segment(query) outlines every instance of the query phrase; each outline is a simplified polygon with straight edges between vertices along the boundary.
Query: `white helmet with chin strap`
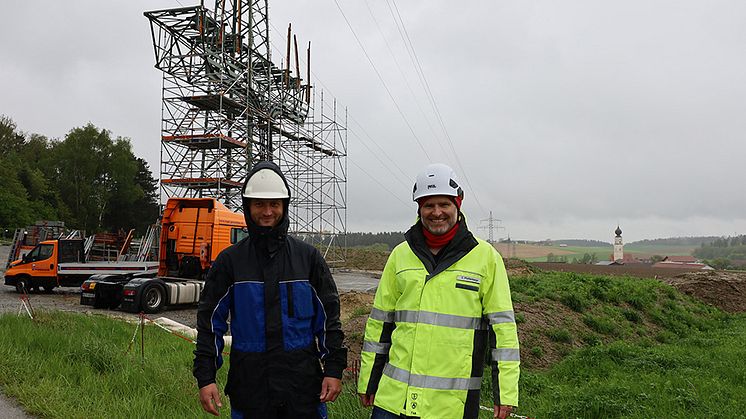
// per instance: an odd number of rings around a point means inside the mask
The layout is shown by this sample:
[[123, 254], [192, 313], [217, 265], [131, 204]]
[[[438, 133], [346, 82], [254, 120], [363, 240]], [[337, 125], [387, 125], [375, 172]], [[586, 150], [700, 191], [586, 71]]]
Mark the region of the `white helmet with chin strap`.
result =
[[269, 168], [263, 168], [254, 173], [247, 181], [244, 188], [243, 193], [243, 198], [268, 199], [286, 199], [290, 197], [288, 189], [282, 177], [276, 172]]
[[416, 180], [413, 190], [413, 200], [417, 201], [421, 198], [429, 196], [442, 195], [463, 198], [463, 190], [459, 185], [454, 171], [449, 166], [439, 163], [428, 165], [425, 169], [418, 174]]

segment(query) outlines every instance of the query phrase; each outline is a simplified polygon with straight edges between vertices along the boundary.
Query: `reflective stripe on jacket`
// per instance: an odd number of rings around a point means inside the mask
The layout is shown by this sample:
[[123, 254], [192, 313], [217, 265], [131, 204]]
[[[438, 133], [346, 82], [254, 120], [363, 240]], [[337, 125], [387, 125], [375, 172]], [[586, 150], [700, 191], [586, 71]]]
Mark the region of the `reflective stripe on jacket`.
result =
[[518, 341], [507, 275], [501, 257], [491, 245], [470, 235], [464, 224], [462, 228], [469, 236], [461, 242], [470, 242], [463, 255], [451, 263], [447, 255], [437, 264], [428, 269], [412, 246], [419, 243], [409, 239], [395, 248], [387, 261], [366, 326], [358, 391], [365, 394], [375, 394], [375, 405], [391, 412], [426, 418], [477, 418], [479, 409], [479, 394], [484, 366], [485, 350], [490, 343], [489, 355], [493, 369], [493, 383], [495, 404], [518, 406], [519, 356]]

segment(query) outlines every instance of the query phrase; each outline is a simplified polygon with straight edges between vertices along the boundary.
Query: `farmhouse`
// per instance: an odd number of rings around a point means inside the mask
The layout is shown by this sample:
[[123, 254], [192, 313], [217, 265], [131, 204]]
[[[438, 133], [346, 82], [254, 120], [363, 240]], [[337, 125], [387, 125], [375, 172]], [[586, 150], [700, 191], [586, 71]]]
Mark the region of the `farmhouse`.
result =
[[678, 269], [685, 268], [690, 269], [713, 270], [713, 268], [703, 263], [698, 262], [696, 258], [692, 256], [667, 256], [662, 260], [654, 264], [653, 267], [656, 268], [669, 268]]

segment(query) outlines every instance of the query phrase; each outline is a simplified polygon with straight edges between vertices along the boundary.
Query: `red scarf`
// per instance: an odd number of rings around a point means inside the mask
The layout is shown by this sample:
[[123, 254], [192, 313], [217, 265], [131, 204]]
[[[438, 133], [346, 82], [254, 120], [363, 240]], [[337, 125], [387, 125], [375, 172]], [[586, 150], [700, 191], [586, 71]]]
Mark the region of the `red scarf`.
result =
[[441, 235], [436, 235], [427, 230], [423, 225], [422, 227], [422, 231], [424, 235], [426, 243], [429, 248], [435, 249], [439, 249], [445, 246], [453, 239], [459, 228], [460, 223], [458, 221], [449, 231]]

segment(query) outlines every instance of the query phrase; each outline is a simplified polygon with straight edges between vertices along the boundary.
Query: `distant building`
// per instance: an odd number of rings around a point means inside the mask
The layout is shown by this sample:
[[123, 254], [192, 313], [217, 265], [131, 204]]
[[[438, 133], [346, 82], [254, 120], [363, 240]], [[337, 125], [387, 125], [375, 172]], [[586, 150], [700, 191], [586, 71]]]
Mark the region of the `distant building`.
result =
[[666, 256], [660, 261], [662, 262], [666, 262], [687, 263], [696, 263], [697, 259], [693, 256]]
[[676, 268], [711, 270], [714, 269], [709, 266], [698, 261], [695, 257], [691, 256], [665, 256], [661, 261], [654, 264], [651, 266], [658, 268]]
[[595, 265], [604, 266], [613, 266], [620, 265], [624, 264], [620, 261], [600, 261], [596, 263], [595, 264]]
[[661, 268], [684, 269], [694, 269], [709, 270], [713, 270], [713, 268], [706, 264], [693, 262], [694, 263], [688, 263], [668, 261], [663, 261], [655, 263], [651, 266], [654, 268]]
[[624, 261], [623, 242], [622, 236], [622, 231], [618, 225], [615, 232], [613, 253], [613, 261]]

